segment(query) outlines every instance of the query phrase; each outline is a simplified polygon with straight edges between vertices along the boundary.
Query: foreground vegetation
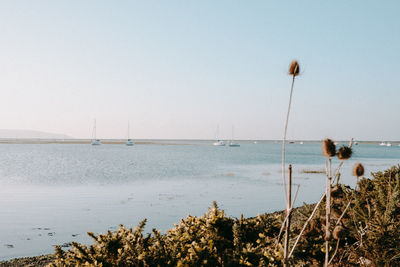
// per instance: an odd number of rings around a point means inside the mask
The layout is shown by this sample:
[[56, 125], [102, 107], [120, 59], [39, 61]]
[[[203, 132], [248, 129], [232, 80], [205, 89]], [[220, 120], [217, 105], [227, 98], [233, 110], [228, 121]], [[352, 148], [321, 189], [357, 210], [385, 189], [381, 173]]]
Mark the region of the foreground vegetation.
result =
[[[283, 248], [278, 238], [284, 217], [283, 213], [266, 214], [251, 218], [229, 218], [215, 203], [203, 217], [189, 216], [164, 234], [154, 229], [151, 234], [143, 234], [145, 219], [133, 230], [120, 226], [118, 230], [98, 235], [88, 232], [95, 242], [88, 247], [78, 243], [72, 243], [72, 250], [65, 251], [60, 247], [56, 248], [52, 266], [74, 266], [78, 265], [97, 266], [277, 266], [283, 265]], [[289, 265], [321, 265], [325, 259], [325, 239], [331, 240], [329, 250], [332, 257], [331, 266], [400, 266], [400, 240], [398, 236], [400, 228], [400, 166], [396, 166], [383, 172], [373, 173], [371, 178], [360, 178], [356, 191], [339, 183], [332, 187], [331, 196], [331, 235], [326, 237], [324, 205], [320, 205], [302, 235], [289, 260]], [[292, 246], [315, 205], [306, 205], [294, 211], [290, 230], [294, 236], [290, 241]]]

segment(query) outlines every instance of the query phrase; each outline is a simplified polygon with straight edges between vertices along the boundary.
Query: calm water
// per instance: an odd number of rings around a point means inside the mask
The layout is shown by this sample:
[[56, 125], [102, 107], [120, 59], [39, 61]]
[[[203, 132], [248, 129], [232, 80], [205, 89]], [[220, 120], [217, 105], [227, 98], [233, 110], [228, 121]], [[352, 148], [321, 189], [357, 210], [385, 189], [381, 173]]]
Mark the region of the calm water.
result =
[[[283, 202], [280, 167], [280, 144], [271, 142], [243, 143], [237, 148], [211, 146], [209, 142], [197, 142], [180, 142], [186, 145], [136, 145], [132, 148], [121, 145], [104, 145], [100, 146], [55, 144], [56, 145], [32, 145], [4, 144], [0, 145], [0, 260], [23, 256], [30, 256], [53, 252], [53, 245], [74, 241], [90, 243], [86, 235], [86, 231], [103, 232], [115, 228], [121, 223], [129, 227], [135, 227], [142, 218], [148, 218], [146, 230], [150, 231], [154, 227], [163, 231], [170, 228], [181, 218], [191, 215], [203, 215], [214, 199], [230, 216], [254, 216], [260, 213], [283, 209]], [[303, 170], [324, 170], [324, 158], [320, 156], [320, 144], [295, 144], [287, 146], [287, 162], [293, 163], [294, 173], [294, 183], [301, 185], [296, 205], [318, 201], [324, 190], [325, 178], [320, 174], [304, 174]], [[355, 156], [345, 164], [342, 173], [342, 182], [354, 186], [355, 179], [350, 175], [353, 164], [359, 161], [364, 162], [367, 172], [381, 170], [400, 163], [400, 146], [382, 147], [376, 145], [359, 145], [354, 147]]]

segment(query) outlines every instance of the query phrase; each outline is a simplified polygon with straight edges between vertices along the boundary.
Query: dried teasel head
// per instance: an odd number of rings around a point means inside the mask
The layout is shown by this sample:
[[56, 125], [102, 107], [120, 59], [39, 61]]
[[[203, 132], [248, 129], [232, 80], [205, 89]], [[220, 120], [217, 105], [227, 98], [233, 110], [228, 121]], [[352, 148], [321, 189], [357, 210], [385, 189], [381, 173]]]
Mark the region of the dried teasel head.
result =
[[336, 239], [342, 239], [345, 235], [345, 229], [341, 226], [339, 225], [335, 227], [333, 231], [333, 238]]
[[300, 73], [300, 68], [299, 64], [297, 60], [293, 60], [290, 65], [289, 70], [289, 74], [293, 76], [298, 76]]
[[322, 154], [327, 157], [334, 157], [336, 154], [336, 146], [332, 140], [330, 139], [325, 139], [322, 144]]
[[340, 160], [345, 160], [349, 159], [352, 155], [352, 151], [351, 147], [346, 146], [342, 146], [338, 151], [337, 155]]
[[362, 177], [360, 176], [364, 175], [364, 167], [361, 163], [357, 163], [357, 165], [356, 163], [353, 169], [353, 175], [357, 177]]

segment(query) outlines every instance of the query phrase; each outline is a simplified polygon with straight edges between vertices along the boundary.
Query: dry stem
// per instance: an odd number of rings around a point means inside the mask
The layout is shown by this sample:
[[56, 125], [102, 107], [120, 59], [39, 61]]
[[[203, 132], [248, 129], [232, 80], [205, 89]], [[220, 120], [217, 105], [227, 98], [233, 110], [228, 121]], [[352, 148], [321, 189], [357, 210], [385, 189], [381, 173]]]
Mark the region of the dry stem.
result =
[[[281, 226], [280, 231], [276, 240], [275, 245], [277, 246], [280, 240], [281, 235], [285, 227], [287, 219], [288, 219], [288, 215], [287, 214]], [[290, 215], [293, 209], [294, 205], [294, 204], [296, 200], [298, 193], [300, 185], [297, 185], [296, 193], [295, 194], [293, 200], [291, 204], [291, 208], [289, 213]]]
[[344, 211], [343, 211], [341, 215], [337, 221], [335, 225], [335, 227], [338, 225], [345, 214], [351, 203], [352, 202], [349, 202], [346, 207]]
[[328, 168], [326, 184], [326, 214], [325, 233], [325, 237], [326, 241], [325, 244], [325, 267], [327, 267], [329, 263], [329, 238], [331, 235], [329, 231], [330, 221], [330, 211], [331, 191], [331, 179], [332, 181], [331, 173], [331, 169], [332, 161], [331, 157], [329, 157], [328, 162]]
[[291, 88], [289, 102], [288, 108], [285, 125], [284, 134], [282, 142], [282, 180], [284, 188], [284, 193], [286, 205], [286, 210], [290, 209], [289, 208], [289, 204], [291, 203], [288, 203], [287, 189], [285, 175], [285, 147], [287, 132], [289, 117], [292, 99], [294, 83], [295, 81], [295, 75], [293, 75], [292, 83]]
[[339, 246], [340, 239], [337, 240], [336, 248], [334, 254], [333, 254], [331, 259], [329, 260], [328, 265], [331, 263], [335, 256], [338, 250]]
[[296, 239], [296, 240], [289, 254], [288, 258], [290, 258], [292, 255], [295, 249], [297, 244], [301, 237], [308, 224], [311, 220], [315, 214], [318, 208], [325, 196], [325, 192], [321, 197], [317, 204], [315, 206], [313, 211], [305, 223], [301, 231]]
[[289, 164], [289, 181], [288, 186], [289, 184], [288, 199], [289, 207], [287, 210], [286, 230], [285, 240], [284, 249], [284, 265], [285, 267], [288, 263], [288, 256], [289, 244], [290, 232], [291, 216], [291, 212], [292, 208], [291, 204], [292, 186], [292, 166], [293, 165]]

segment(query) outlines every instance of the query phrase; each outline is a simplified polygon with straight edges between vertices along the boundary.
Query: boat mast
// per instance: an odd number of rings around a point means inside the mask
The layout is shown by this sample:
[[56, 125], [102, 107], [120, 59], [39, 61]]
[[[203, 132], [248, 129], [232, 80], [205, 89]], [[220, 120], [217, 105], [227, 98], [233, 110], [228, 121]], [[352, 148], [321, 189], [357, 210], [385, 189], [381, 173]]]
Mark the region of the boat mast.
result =
[[215, 135], [215, 140], [219, 140], [219, 124], [217, 124], [217, 127]]
[[93, 136], [93, 140], [96, 140], [96, 119], [94, 119], [93, 135], [92, 138]]

